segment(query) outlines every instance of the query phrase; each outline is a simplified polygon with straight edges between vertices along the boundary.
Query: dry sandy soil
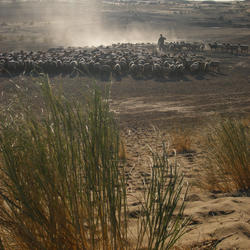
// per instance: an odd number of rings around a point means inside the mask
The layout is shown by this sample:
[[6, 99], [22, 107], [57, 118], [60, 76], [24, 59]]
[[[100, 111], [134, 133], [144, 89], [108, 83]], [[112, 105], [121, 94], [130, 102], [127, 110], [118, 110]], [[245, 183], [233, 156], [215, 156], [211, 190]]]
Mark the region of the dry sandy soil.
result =
[[[52, 46], [77, 46], [103, 44], [122, 41], [137, 42], [150, 42], [155, 41], [160, 33], [167, 33], [168, 40], [215, 41], [246, 44], [250, 45], [250, 2], [223, 4], [175, 3], [171, 2], [167, 4], [156, 5], [136, 4], [125, 5], [103, 4], [101, 10], [95, 10], [94, 5], [90, 8], [92, 15], [87, 22], [83, 17], [88, 17], [85, 6], [78, 3], [72, 6], [67, 3], [25, 3], [17, 5], [9, 4], [2, 4], [0, 8], [0, 48], [5, 51], [23, 49], [33, 50], [46, 49]], [[149, 154], [148, 145], [159, 149], [160, 141], [152, 126], [160, 128], [164, 136], [171, 139], [178, 133], [186, 134], [191, 138], [193, 154], [191, 159], [181, 155], [177, 155], [186, 179], [190, 184], [195, 184], [202, 174], [202, 150], [200, 146], [204, 140], [203, 138], [209, 126], [216, 124], [223, 117], [244, 118], [250, 118], [250, 55], [235, 55], [219, 52], [212, 52], [206, 48], [204, 55], [221, 61], [221, 68], [219, 73], [211, 73], [196, 76], [190, 75], [178, 78], [170, 78], [165, 81], [139, 80], [128, 78], [112, 83], [111, 90], [111, 98], [112, 108], [116, 114], [121, 127], [126, 146], [129, 168], [131, 167], [130, 192], [140, 192], [143, 177], [150, 171], [148, 163]], [[250, 198], [237, 194], [229, 194], [208, 192], [193, 185], [189, 193], [186, 214], [192, 216], [192, 222], [188, 227], [188, 233], [176, 244], [182, 249], [211, 249], [216, 245], [218, 249], [250, 249]], [[84, 78], [63, 78], [57, 77], [52, 80], [55, 86], [63, 80], [63, 88], [67, 94], [79, 97], [79, 91], [88, 79]], [[1, 105], [8, 103], [9, 96], [15, 92], [13, 83], [3, 77], [0, 81]], [[23, 85], [30, 79], [11, 79]], [[130, 211], [134, 212], [137, 208], [131, 199]], [[102, 87], [110, 83], [96, 82]]]

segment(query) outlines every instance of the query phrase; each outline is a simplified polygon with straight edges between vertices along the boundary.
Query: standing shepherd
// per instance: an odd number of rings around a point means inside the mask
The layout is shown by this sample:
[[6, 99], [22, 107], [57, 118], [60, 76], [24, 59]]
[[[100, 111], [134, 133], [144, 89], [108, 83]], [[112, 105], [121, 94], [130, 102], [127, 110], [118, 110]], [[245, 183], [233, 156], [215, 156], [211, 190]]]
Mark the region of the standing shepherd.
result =
[[160, 51], [163, 51], [164, 49], [164, 43], [166, 39], [166, 38], [161, 35], [163, 34], [160, 34], [160, 38], [158, 40], [158, 46]]

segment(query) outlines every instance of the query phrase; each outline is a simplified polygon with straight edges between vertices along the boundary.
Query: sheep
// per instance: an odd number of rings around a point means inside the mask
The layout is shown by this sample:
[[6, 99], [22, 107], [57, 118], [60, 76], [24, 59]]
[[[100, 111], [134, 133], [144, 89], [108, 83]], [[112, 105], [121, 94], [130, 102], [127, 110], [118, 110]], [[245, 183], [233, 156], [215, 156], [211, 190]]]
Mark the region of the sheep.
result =
[[234, 54], [234, 50], [237, 55], [239, 51], [239, 45], [230, 45], [230, 50], [232, 54]]
[[112, 70], [111, 66], [106, 64], [104, 64], [103, 66], [102, 64], [100, 71], [100, 75], [103, 80], [109, 80]]
[[170, 63], [166, 71], [167, 71], [167, 74], [170, 75], [170, 76], [175, 74], [176, 70], [176, 65], [174, 63]]
[[129, 66], [129, 71], [131, 74], [132, 75], [136, 75], [138, 71], [138, 66], [136, 64], [132, 63], [130, 63]]
[[120, 77], [121, 75], [121, 71], [122, 73], [121, 67], [119, 63], [116, 63], [113, 69], [113, 71], [115, 75], [115, 76]]
[[197, 62], [193, 62], [190, 66], [190, 72], [193, 73], [201, 71], [200, 70], [200, 62], [196, 61]]
[[119, 62], [121, 69], [121, 71], [123, 75], [127, 73], [128, 69], [128, 66], [126, 60], [124, 60], [126, 59], [122, 60]]
[[[17, 74], [24, 72], [28, 74], [34, 69], [50, 74], [70, 74], [73, 72], [78, 72], [83, 75], [88, 74], [95, 76], [109, 75], [109, 71], [120, 77], [129, 74], [137, 78], [146, 77], [162, 77], [166, 74], [183, 74], [186, 70], [195, 73], [202, 71], [206, 72], [207, 66], [205, 58], [191, 53], [191, 51], [202, 51], [205, 44], [198, 42], [194, 43], [180, 42], [166, 43], [166, 48], [174, 52], [174, 55], [163, 53], [154, 55], [152, 51], [155, 45], [138, 43], [139, 44], [116, 44], [109, 48], [100, 46], [91, 50], [87, 48], [75, 48], [71, 47], [65, 48], [53, 48], [45, 52], [40, 51], [36, 52], [12, 52], [0, 54], [1, 68], [9, 69], [10, 73]], [[214, 43], [212, 46], [212, 51], [214, 45], [224, 51], [231, 51], [233, 45], [223, 44], [222, 48], [220, 44]], [[248, 52], [248, 46], [241, 45], [240, 49], [243, 53]]]
[[215, 42], [214, 44], [208, 43], [209, 46], [211, 50], [212, 51], [217, 49], [217, 43]]
[[210, 70], [216, 72], [220, 72], [220, 62], [218, 61], [210, 61], [208, 64], [209, 71]]
[[160, 64], [156, 63], [154, 63], [153, 66], [153, 74], [158, 77], [161, 77], [163, 74], [163, 70]]
[[183, 74], [185, 69], [184, 65], [182, 63], [178, 63], [177, 65], [176, 63], [176, 73], [179, 74]]
[[5, 68], [9, 74], [13, 74], [14, 72], [14, 74], [17, 72], [15, 72], [17, 65], [16, 61], [12, 60], [8, 60], [10, 61], [7, 61]]
[[147, 77], [148, 77], [152, 76], [153, 70], [153, 66], [149, 63], [145, 63], [143, 66], [143, 74]]
[[248, 54], [248, 45], [240, 45], [240, 47], [241, 53], [245, 53]]
[[78, 64], [78, 69], [81, 75], [83, 75], [88, 73], [87, 65], [85, 59], [81, 59]]

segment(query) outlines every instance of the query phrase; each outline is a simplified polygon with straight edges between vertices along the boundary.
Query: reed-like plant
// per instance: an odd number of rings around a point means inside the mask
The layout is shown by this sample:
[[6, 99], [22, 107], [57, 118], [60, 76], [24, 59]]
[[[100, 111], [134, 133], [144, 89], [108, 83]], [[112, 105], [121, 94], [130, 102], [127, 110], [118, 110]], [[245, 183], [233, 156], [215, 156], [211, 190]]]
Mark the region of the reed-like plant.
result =
[[206, 187], [212, 190], [218, 190], [227, 192], [238, 191], [246, 191], [250, 190], [250, 145], [249, 124], [247, 125], [239, 120], [224, 120], [219, 125], [212, 129], [208, 136], [206, 147], [206, 159], [204, 168], [206, 172], [205, 179]]
[[162, 148], [163, 149], [162, 154], [151, 150], [152, 154], [151, 175], [150, 180], [147, 184], [145, 181], [145, 189], [143, 195], [141, 211], [141, 216], [138, 222], [138, 234], [137, 249], [141, 249], [142, 246], [147, 247], [146, 249], [169, 249], [173, 247], [176, 242], [186, 231], [186, 227], [190, 221], [189, 217], [184, 216], [185, 202], [186, 194], [187, 196], [188, 187], [184, 182], [183, 175], [179, 173], [178, 166], [176, 160], [169, 161], [168, 151], [164, 142]]
[[124, 164], [126, 155], [124, 145], [119, 138], [119, 130], [109, 107], [108, 98], [102, 98], [100, 93], [95, 89], [90, 92], [84, 104], [76, 102], [69, 102], [66, 98], [53, 94], [48, 78], [44, 78], [40, 81], [43, 97], [41, 114], [32, 114], [30, 109], [20, 108], [9, 115], [4, 113], [0, 129], [0, 223], [1, 241], [6, 249], [61, 249], [111, 250], [122, 249], [138, 249], [145, 245], [149, 249], [167, 249], [174, 245], [176, 241], [184, 232], [188, 221], [183, 214], [184, 208], [183, 177], [178, 174], [176, 162], [170, 164], [165, 148], [162, 156], [157, 153], [153, 153], [152, 174], [149, 184], [145, 184], [145, 190], [141, 204], [141, 215], [138, 219], [138, 241], [137, 246], [132, 246], [128, 237], [127, 194], [126, 190], [127, 186], [124, 170]]
[[0, 141], [1, 158], [0, 162], [1, 172], [0, 196], [2, 203], [0, 210], [0, 223], [2, 228], [10, 233], [17, 246], [23, 249], [127, 249], [127, 223], [126, 186], [123, 169], [123, 165], [119, 158], [120, 139], [118, 129], [109, 108], [108, 102], [102, 99], [98, 91], [93, 90], [88, 101], [84, 107], [78, 103], [71, 104], [64, 99], [53, 95], [48, 81], [43, 80], [41, 84], [46, 108], [43, 117], [37, 118], [24, 111], [20, 117], [11, 117], [1, 124]]

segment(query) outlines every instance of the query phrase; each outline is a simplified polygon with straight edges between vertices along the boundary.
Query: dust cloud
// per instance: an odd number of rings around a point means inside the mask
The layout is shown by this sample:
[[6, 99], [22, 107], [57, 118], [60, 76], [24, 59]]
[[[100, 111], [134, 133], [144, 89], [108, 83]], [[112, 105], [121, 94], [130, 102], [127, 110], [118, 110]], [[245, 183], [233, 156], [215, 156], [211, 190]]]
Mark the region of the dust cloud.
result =
[[2, 4], [0, 10], [0, 22], [7, 22], [11, 28], [11, 22], [14, 26], [18, 23], [19, 27], [18, 32], [29, 41], [33, 38], [32, 46], [42, 47], [55, 46], [89, 46], [110, 45], [114, 43], [124, 43], [128, 42], [132, 43], [141, 42], [156, 42], [160, 33], [164, 34], [168, 40], [177, 39], [174, 26], [166, 26], [165, 22], [159, 25], [159, 19], [152, 17], [147, 13], [137, 8], [136, 5], [126, 4], [120, 6], [104, 3], [100, 0], [33, 0], [25, 1], [13, 0], [7, 5]]
[[[67, 46], [88, 46], [109, 45], [113, 43], [122, 43], [129, 42], [133, 43], [138, 42], [156, 42], [157, 37], [163, 31], [151, 26], [150, 22], [145, 22], [139, 18], [135, 11], [131, 11], [131, 7], [123, 6], [122, 11], [117, 12], [110, 7], [110, 9], [104, 9], [103, 4], [98, 0], [84, 0], [80, 2], [73, 2], [66, 7], [60, 9], [59, 14], [56, 10], [52, 12], [58, 14], [51, 18], [53, 19], [48, 27], [48, 32], [53, 39], [58, 45]], [[50, 11], [50, 17], [51, 15], [51, 9]]]
[[158, 26], [138, 14], [138, 12], [130, 5], [125, 5], [117, 9], [114, 5], [103, 5], [102, 1], [98, 0], [82, 0], [80, 1], [63, 2], [47, 6], [45, 15], [49, 21], [48, 29], [47, 32], [49, 37], [53, 40], [55, 45], [68, 46], [89, 46], [110, 45], [113, 43], [124, 43], [128, 42], [132, 43], [141, 42], [156, 42], [157, 39], [160, 33], [166, 34], [164, 33], [170, 34], [172, 38], [176, 36], [175, 35], [173, 30], [159, 28]]

